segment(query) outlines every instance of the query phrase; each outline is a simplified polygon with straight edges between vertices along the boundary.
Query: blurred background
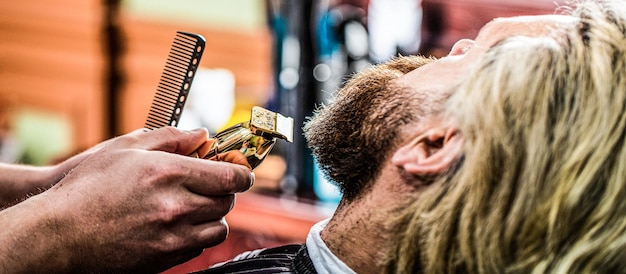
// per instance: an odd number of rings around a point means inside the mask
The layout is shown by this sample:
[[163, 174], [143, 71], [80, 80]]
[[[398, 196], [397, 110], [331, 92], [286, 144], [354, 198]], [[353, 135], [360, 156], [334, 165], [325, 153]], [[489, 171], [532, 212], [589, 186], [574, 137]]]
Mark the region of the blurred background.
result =
[[255, 170], [257, 181], [251, 192], [239, 196], [235, 210], [227, 217], [232, 233], [224, 244], [206, 251], [202, 256], [168, 271], [172, 273], [196, 270], [229, 258], [245, 250], [303, 241], [312, 224], [330, 215], [340, 197], [335, 188], [320, 175], [302, 137], [301, 127], [304, 120], [355, 72], [398, 55], [419, 54], [443, 57], [457, 39], [474, 37], [481, 26], [495, 17], [553, 13], [559, 1], [545, 0], [212, 0], [22, 0], [0, 2], [0, 161], [38, 165], [53, 164], [106, 139], [143, 127], [176, 30], [202, 34], [206, 39], [206, 47], [179, 126], [183, 128], [207, 127], [212, 134], [235, 123], [249, 120], [251, 106], [259, 105], [295, 119], [294, 143], [279, 142], [265, 162]]

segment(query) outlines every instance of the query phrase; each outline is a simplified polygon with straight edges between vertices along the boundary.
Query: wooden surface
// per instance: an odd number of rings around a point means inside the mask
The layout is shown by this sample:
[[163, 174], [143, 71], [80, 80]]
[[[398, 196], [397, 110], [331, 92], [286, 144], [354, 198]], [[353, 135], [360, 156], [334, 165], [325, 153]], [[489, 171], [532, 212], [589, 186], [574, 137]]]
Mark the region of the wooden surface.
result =
[[22, 0], [18, 1], [2, 1], [0, 7], [0, 96], [14, 96], [19, 107], [34, 108], [57, 114], [70, 119], [75, 130], [72, 134], [76, 147], [82, 147], [96, 142], [102, 139], [104, 122], [102, 81], [103, 65], [100, 30], [102, 8], [99, 1], [75, 0]]
[[[86, 148], [106, 139], [107, 105], [105, 90], [106, 51], [102, 25], [104, 10], [101, 0], [22, 0], [0, 2], [0, 84], [0, 96], [14, 96], [19, 108], [31, 108], [49, 112], [71, 120], [74, 149]], [[200, 66], [207, 68], [224, 68], [232, 71], [236, 79], [236, 94], [238, 103], [246, 108], [251, 105], [263, 103], [269, 95], [271, 84], [271, 39], [267, 30], [263, 27], [257, 31], [229, 31], [166, 21], [153, 21], [136, 19], [122, 11], [119, 20], [122, 37], [122, 86], [118, 102], [114, 102], [119, 117], [117, 134], [122, 134], [143, 126], [173, 39], [177, 30], [193, 32], [203, 35], [208, 41]]]

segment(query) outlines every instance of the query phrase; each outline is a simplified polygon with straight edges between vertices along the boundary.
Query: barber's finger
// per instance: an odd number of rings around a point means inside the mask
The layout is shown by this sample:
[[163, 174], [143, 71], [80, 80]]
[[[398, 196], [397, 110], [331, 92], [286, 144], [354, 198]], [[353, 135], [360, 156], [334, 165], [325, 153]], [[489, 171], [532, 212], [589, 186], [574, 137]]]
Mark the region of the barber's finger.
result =
[[203, 196], [195, 194], [193, 194], [185, 199], [185, 201], [191, 210], [184, 218], [186, 222], [193, 225], [221, 219], [229, 213], [233, 208], [235, 200], [235, 194], [230, 194], [218, 196]]
[[229, 229], [228, 225], [225, 219], [223, 217], [222, 219], [201, 224], [195, 226], [194, 230], [195, 230], [197, 237], [197, 242], [201, 244], [205, 247], [211, 247], [216, 245], [224, 241], [228, 235]]
[[184, 171], [190, 174], [184, 184], [189, 190], [195, 193], [206, 196], [212, 196], [230, 194], [244, 191], [250, 188], [254, 180], [254, 176], [249, 169], [243, 166], [222, 162], [204, 160], [187, 157], [184, 159], [180, 159], [175, 163]]
[[241, 152], [237, 150], [233, 150], [235, 151], [230, 151], [223, 153], [218, 154], [218, 155], [211, 158], [210, 159], [210, 160], [221, 161], [232, 163], [245, 166], [246, 167], [251, 170], [252, 170], [252, 168], [247, 159], [245, 155]]
[[151, 130], [137, 130], [125, 135], [116, 138], [117, 145], [126, 148], [135, 148], [149, 150], [156, 150], [185, 155], [189, 155], [195, 151], [207, 141], [208, 137], [208, 132], [205, 128], [200, 128], [189, 131], [187, 130], [180, 130], [170, 126]]

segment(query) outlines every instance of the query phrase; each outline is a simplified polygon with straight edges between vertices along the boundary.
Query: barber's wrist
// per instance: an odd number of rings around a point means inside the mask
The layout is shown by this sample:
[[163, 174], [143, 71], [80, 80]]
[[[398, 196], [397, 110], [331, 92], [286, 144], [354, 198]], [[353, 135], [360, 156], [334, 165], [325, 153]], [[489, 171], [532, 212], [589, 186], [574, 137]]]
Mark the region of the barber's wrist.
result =
[[21, 195], [25, 198], [32, 195], [37, 195], [48, 189], [61, 180], [64, 176], [64, 174], [60, 167], [56, 166], [43, 166], [41, 167], [35, 167], [34, 174], [30, 181], [23, 184], [22, 189], [18, 191], [20, 191]]
[[22, 201], [26, 198], [40, 193], [48, 188], [58, 181], [58, 177], [56, 167], [20, 166], [15, 165], [13, 169], [7, 169], [9, 177], [0, 181], [3, 185], [2, 192], [0, 192], [0, 209], [14, 205]]
[[3, 230], [0, 234], [0, 242], [2, 246], [0, 250], [1, 264], [5, 266], [5, 270], [17, 273], [23, 273], [37, 269], [37, 271], [62, 273], [70, 271], [70, 253], [71, 249], [67, 244], [67, 238], [72, 231], [67, 226], [63, 216], [57, 212], [54, 206], [44, 197], [38, 195], [0, 212], [0, 221], [3, 225]]
[[69, 167], [66, 163], [61, 163], [56, 165], [47, 167], [43, 170], [43, 174], [45, 177], [46, 185], [51, 186], [57, 183], [65, 177], [70, 172], [73, 167], [73, 166]]

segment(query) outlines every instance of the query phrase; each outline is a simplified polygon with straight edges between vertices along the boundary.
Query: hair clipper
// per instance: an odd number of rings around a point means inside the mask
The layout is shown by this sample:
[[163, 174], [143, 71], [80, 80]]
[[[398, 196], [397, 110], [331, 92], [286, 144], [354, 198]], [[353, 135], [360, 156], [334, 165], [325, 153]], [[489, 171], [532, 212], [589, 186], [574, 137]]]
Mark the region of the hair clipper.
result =
[[265, 158], [269, 153], [279, 138], [291, 143], [293, 140], [293, 132], [294, 122], [293, 118], [284, 116], [278, 113], [256, 106], [252, 108], [251, 117], [249, 121], [236, 124], [218, 133], [213, 137], [215, 141], [207, 154], [202, 158], [207, 159], [215, 159], [219, 160], [219, 155], [223, 153], [236, 150], [240, 152], [245, 156], [246, 160], [252, 169], [256, 168]]

